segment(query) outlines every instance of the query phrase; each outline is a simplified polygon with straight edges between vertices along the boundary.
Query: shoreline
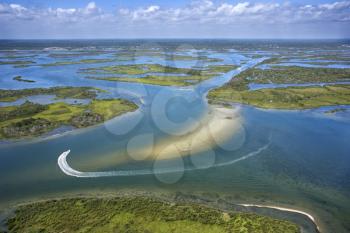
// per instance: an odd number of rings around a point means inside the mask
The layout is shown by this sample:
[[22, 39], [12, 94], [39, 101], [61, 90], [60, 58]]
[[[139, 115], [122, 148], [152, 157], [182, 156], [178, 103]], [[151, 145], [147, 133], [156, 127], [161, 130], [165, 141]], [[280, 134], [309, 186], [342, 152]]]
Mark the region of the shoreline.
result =
[[315, 225], [318, 231], [319, 232], [321, 233], [322, 232], [319, 225], [317, 224], [316, 219], [313, 215], [304, 211], [299, 210], [291, 208], [282, 207], [273, 205], [265, 205], [251, 204], [246, 203], [242, 204], [237, 204], [237, 205], [245, 207], [249, 207], [266, 208], [273, 209], [283, 211], [295, 213], [300, 214], [305, 216], [312, 221]]
[[0, 147], [5, 146], [11, 146], [21, 144], [28, 144], [41, 142], [58, 138], [69, 135], [80, 134], [88, 131], [93, 130], [104, 125], [105, 124], [120, 117], [122, 117], [127, 114], [136, 114], [140, 111], [142, 110], [142, 106], [138, 105], [138, 108], [133, 111], [131, 111], [125, 112], [112, 118], [100, 123], [86, 127], [80, 128], [74, 128], [69, 130], [65, 130], [59, 133], [53, 134], [47, 133], [47, 135], [43, 135], [36, 137], [27, 137], [15, 139], [8, 139], [0, 140]]
[[319, 233], [323, 232], [317, 224], [314, 216], [306, 212], [295, 209], [282, 207], [273, 205], [264, 205], [250, 204], [246, 203], [242, 204], [224, 201], [219, 196], [215, 199], [210, 198], [208, 199], [202, 196], [190, 195], [183, 193], [161, 192], [161, 194], [148, 191], [130, 191], [123, 191], [119, 193], [110, 193], [108, 192], [101, 195], [97, 193], [93, 194], [83, 194], [79, 193], [73, 194], [64, 194], [63, 196], [57, 197], [40, 198], [35, 200], [28, 200], [15, 203], [0, 209], [0, 214], [2, 214], [2, 218], [0, 224], [2, 227], [6, 226], [7, 220], [14, 213], [13, 211], [18, 207], [55, 200], [59, 201], [62, 200], [79, 198], [88, 199], [105, 199], [117, 197], [142, 197], [172, 203], [196, 204], [200, 206], [216, 209], [222, 211], [227, 211], [243, 213], [249, 213], [271, 218], [276, 219], [280, 219], [295, 223], [299, 226], [301, 226], [299, 222], [295, 222], [287, 217], [286, 219], [277, 217], [272, 217], [266, 214], [260, 213], [253, 210], [238, 210], [233, 206], [264, 208], [278, 210], [278, 211], [295, 213], [299, 215], [306, 216], [314, 225]]

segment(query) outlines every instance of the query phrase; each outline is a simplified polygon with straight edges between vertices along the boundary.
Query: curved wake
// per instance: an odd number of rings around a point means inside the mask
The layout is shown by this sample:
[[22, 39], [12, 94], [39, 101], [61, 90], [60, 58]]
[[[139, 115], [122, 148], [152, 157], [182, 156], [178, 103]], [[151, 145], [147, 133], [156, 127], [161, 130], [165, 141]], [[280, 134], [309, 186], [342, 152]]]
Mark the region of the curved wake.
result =
[[245, 155], [241, 157], [230, 161], [214, 164], [213, 166], [209, 167], [183, 168], [179, 168], [151, 169], [129, 170], [110, 171], [94, 172], [84, 172], [76, 170], [69, 165], [66, 159], [71, 150], [68, 150], [62, 153], [58, 158], [58, 165], [62, 171], [64, 173], [69, 176], [77, 177], [82, 178], [105, 177], [118, 176], [131, 176], [148, 175], [163, 174], [180, 172], [196, 170], [201, 170], [216, 167], [228, 166], [255, 156], [265, 150], [269, 147], [270, 143], [268, 143], [256, 150]]

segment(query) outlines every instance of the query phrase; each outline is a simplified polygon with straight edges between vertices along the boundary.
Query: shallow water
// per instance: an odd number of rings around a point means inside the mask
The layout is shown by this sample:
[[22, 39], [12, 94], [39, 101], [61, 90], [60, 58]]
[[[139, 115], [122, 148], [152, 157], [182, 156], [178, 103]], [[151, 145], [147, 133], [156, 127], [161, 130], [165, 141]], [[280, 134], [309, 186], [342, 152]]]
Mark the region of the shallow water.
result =
[[22, 104], [26, 102], [27, 101], [34, 103], [47, 105], [53, 103], [62, 102], [70, 104], [81, 104], [85, 105], [90, 103], [92, 101], [89, 99], [82, 99], [66, 98], [62, 99], [58, 98], [57, 99], [55, 95], [32, 95], [34, 96], [29, 96], [22, 98], [15, 100], [17, 101], [5, 102], [0, 102], [0, 107], [13, 106], [17, 106]]
[[[110, 93], [102, 93], [100, 97], [122, 97], [136, 101], [140, 106], [139, 110], [114, 119], [104, 124], [87, 129], [71, 131], [60, 136], [55, 135], [44, 139], [23, 140], [15, 142], [7, 142], [0, 144], [0, 205], [4, 206], [20, 200], [59, 195], [63, 193], [89, 193], [130, 189], [181, 191], [197, 193], [214, 193], [231, 198], [239, 202], [273, 203], [291, 206], [309, 211], [323, 222], [322, 226], [340, 232], [346, 232], [344, 225], [350, 215], [350, 202], [346, 197], [350, 192], [350, 159], [349, 155], [350, 145], [347, 141], [350, 137], [349, 115], [338, 113], [336, 117], [323, 114], [321, 110], [317, 111], [286, 111], [262, 110], [246, 106], [235, 106], [244, 120], [242, 124], [243, 131], [227, 139], [227, 144], [214, 146], [209, 154], [205, 152], [172, 160], [164, 166], [172, 168], [180, 168], [181, 172], [118, 177], [80, 178], [68, 176], [62, 172], [57, 164], [58, 157], [63, 151], [72, 150], [67, 159], [70, 166], [81, 171], [136, 171], [146, 169], [153, 171], [163, 167], [162, 162], [148, 159], [137, 161], [128, 155], [127, 144], [138, 135], [152, 135], [156, 143], [168, 139], [179, 137], [173, 134], [184, 131], [202, 118], [209, 111], [205, 96], [208, 90], [222, 85], [243, 70], [253, 66], [265, 58], [252, 59], [234, 50], [229, 50], [230, 47], [245, 46], [233, 41], [214, 46], [214, 42], [198, 43], [199, 48], [190, 52], [202, 51], [204, 44], [215, 58], [223, 58], [226, 64], [241, 64], [240, 68], [190, 87], [167, 87], [86, 79], [83, 74], [78, 73], [80, 68], [95, 67], [120, 63], [118, 62], [48, 67], [32, 66], [24, 68], [15, 68], [8, 65], [0, 67], [0, 86], [4, 89], [13, 89], [35, 87], [68, 86], [93, 86], [107, 90]], [[139, 64], [150, 62], [160, 64], [169, 62], [158, 58], [148, 57], [127, 62]], [[173, 65], [180, 67], [204, 66], [200, 61], [173, 61]], [[39, 55], [34, 58], [43, 63], [52, 62], [56, 59], [47, 58], [48, 52], [35, 50]], [[24, 83], [11, 80], [16, 74], [35, 81], [37, 83]], [[256, 151], [260, 152], [244, 160], [231, 163]], [[271, 54], [276, 52], [263, 48], [261, 54]], [[63, 45], [52, 44], [46, 47], [58, 47]], [[93, 58], [101, 58], [111, 55], [99, 55]], [[112, 45], [106, 44], [105, 47], [111, 50]], [[214, 164], [228, 164], [222, 167]], [[24, 54], [32, 54], [28, 49]], [[258, 46], [260, 42], [255, 42], [254, 46]], [[209, 168], [202, 169], [203, 164]], [[239, 146], [231, 147], [239, 142]]]

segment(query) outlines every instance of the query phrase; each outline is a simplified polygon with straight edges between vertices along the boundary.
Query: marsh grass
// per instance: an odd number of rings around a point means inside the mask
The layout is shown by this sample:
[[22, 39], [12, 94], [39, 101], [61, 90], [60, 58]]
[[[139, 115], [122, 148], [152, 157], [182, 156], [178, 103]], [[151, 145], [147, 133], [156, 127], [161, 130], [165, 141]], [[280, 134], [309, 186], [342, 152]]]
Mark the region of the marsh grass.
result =
[[172, 203], [141, 197], [114, 197], [101, 199], [91, 198], [83, 198], [55, 200], [30, 204], [18, 207], [13, 218], [8, 220], [8, 224], [9, 232], [94, 232], [108, 233], [111, 232], [176, 232], [182, 233], [191, 232], [206, 233], [237, 232], [252, 232], [259, 233], [268, 232], [272, 233], [276, 232], [293, 233], [300, 232], [298, 226], [289, 222], [247, 213], [229, 213], [195, 204], [176, 203]]
[[88, 87], [53, 87], [51, 88], [36, 88], [28, 89], [10, 90], [0, 89], [0, 102], [8, 102], [15, 101], [19, 99], [27, 96], [40, 95], [56, 95], [57, 98], [66, 98], [85, 99], [96, 98], [98, 92], [105, 92], [104, 90], [96, 88]]
[[[87, 78], [99, 80], [115, 81], [124, 82], [132, 82], [156, 85], [171, 86], [185, 86], [192, 85], [211, 78], [222, 73], [224, 73], [237, 68], [237, 66], [231, 65], [213, 65], [200, 69], [180, 68], [168, 66], [164, 66], [156, 64], [146, 64], [142, 65], [125, 65], [109, 66], [97, 68], [90, 68], [80, 71], [87, 74], [93, 74], [97, 75], [106, 74], [110, 74], [114, 76], [105, 77], [87, 76]], [[145, 77], [121, 77], [117, 75], [145, 75]], [[161, 74], [175, 74], [170, 76]], [[159, 75], [154, 75], [154, 73], [159, 73]]]
[[214, 90], [209, 93], [208, 97], [213, 100], [231, 101], [251, 105], [262, 108], [287, 109], [307, 109], [325, 106], [342, 105], [346, 105], [350, 104], [350, 85], [328, 85], [324, 86], [294, 87], [264, 89], [250, 91], [246, 90], [240, 91], [235, 90], [228, 87], [224, 87]]
[[[292, 66], [286, 67], [274, 67], [270, 69], [266, 69], [252, 68], [245, 71], [232, 78], [230, 82], [221, 87], [214, 90], [210, 91], [208, 97], [212, 100], [231, 101], [251, 105], [262, 108], [289, 109], [303, 109], [314, 108], [323, 106], [342, 105], [350, 104], [350, 85], [344, 84], [317, 86], [311, 86], [300, 87], [294, 86], [282, 88], [269, 88], [257, 90], [249, 90], [248, 85], [252, 83], [267, 84], [265, 83], [287, 84], [326, 83], [350, 80], [350, 69], [316, 68], [311, 68]], [[264, 62], [269, 64], [276, 62], [278, 58], [273, 58]]]
[[71, 125], [80, 128], [92, 126], [127, 112], [132, 111], [138, 108], [137, 105], [129, 101], [121, 99], [95, 99], [86, 105], [75, 105], [62, 102], [53, 103], [48, 105], [43, 105], [27, 102], [19, 106], [0, 107], [0, 138], [13, 138], [32, 137], [41, 135], [63, 125]]

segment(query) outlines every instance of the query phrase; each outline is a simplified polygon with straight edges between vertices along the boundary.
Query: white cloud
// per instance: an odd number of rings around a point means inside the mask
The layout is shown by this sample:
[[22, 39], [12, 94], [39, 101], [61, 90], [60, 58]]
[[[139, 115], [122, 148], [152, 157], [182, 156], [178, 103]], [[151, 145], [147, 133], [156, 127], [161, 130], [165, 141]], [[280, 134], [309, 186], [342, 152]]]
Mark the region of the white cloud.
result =
[[15, 11], [19, 12], [27, 10], [26, 8], [21, 6], [22, 5], [15, 4], [11, 4], [8, 6], [11, 6], [9, 7]]
[[101, 9], [96, 6], [95, 2], [89, 2], [86, 7], [82, 8], [49, 8], [45, 9], [31, 8], [27, 8], [18, 4], [0, 4], [0, 24], [2, 20], [23, 20], [28, 19], [41, 21], [39, 20], [56, 20], [65, 22], [70, 21], [76, 21], [85, 19], [89, 20], [91, 18], [104, 14]]
[[245, 2], [243, 3], [239, 3], [236, 5], [226, 5], [231, 8], [231, 13], [236, 14], [241, 14], [245, 13], [245, 10], [246, 12], [250, 4], [249, 2]]
[[[225, 2], [215, 3], [210, 0], [202, 0], [198, 1], [194, 1], [187, 5], [175, 8], [167, 8], [156, 5], [150, 5], [133, 9], [129, 8], [117, 9], [111, 13], [103, 10], [94, 2], [88, 3], [85, 7], [79, 8], [43, 8], [25, 7], [19, 4], [14, 4], [0, 3], [0, 27], [5, 26], [10, 29], [12, 25], [20, 25], [23, 29], [34, 27], [43, 28], [48, 25], [53, 28], [67, 30], [76, 26], [74, 30], [78, 31], [83, 28], [86, 33], [91, 29], [113, 31], [127, 30], [129, 28], [144, 28], [153, 29], [159, 32], [159, 27], [172, 27], [179, 31], [185, 28], [194, 32], [200, 27], [206, 28], [213, 31], [219, 26], [245, 25], [264, 26], [273, 24], [278, 25], [287, 25], [309, 23], [315, 24], [320, 23], [342, 22], [350, 23], [350, 1], [344, 1], [332, 2], [325, 4], [312, 5], [308, 4], [303, 5], [290, 2], [282, 3], [265, 2], [255, 3], [249, 2], [248, 0], [236, 3]], [[80, 28], [80, 24], [85, 26]]]
[[99, 8], [97, 6], [95, 2], [90, 2], [83, 11], [85, 14], [90, 15], [102, 13], [102, 10]]
[[180, 8], [161, 9], [156, 6], [151, 6], [147, 8], [138, 9], [134, 10], [130, 9], [124, 9], [119, 11], [123, 17], [132, 21], [145, 20], [154, 20], [158, 19], [163, 22], [170, 21], [199, 20], [199, 22], [228, 23], [241, 22], [264, 23], [264, 21], [256, 22], [256, 19], [264, 20], [271, 23], [282, 23], [309, 22], [311, 20], [333, 21], [342, 20], [349, 18], [350, 10], [350, 1], [336, 2], [328, 4], [314, 5], [301, 5], [270, 3], [258, 3], [242, 2], [234, 4], [226, 3], [215, 5], [212, 1], [204, 0], [205, 1], [194, 2], [187, 6]]
[[134, 11], [128, 11], [130, 10], [125, 11], [123, 15], [126, 16], [131, 16], [132, 20], [148, 20], [154, 18], [157, 14], [157, 13], [160, 9], [160, 7], [155, 5], [153, 5], [146, 8], [141, 8]]
[[29, 9], [18, 4], [0, 4], [0, 18], [7, 17], [26, 19], [34, 17], [41, 20], [41, 17], [45, 17], [60, 18], [65, 21], [75, 21], [80, 18], [83, 20], [97, 18], [95, 17], [122, 19], [132, 21], [158, 20], [162, 22], [171, 21], [196, 20], [205, 20], [202, 22], [222, 22], [229, 23], [238, 21], [243, 22], [249, 22], [257, 18], [266, 19], [271, 22], [272, 17], [274, 22], [291, 22], [310, 21], [310, 18], [314, 20], [345, 20], [349, 18], [350, 12], [350, 1], [346, 1], [315, 5], [298, 5], [271, 3], [258, 3], [242, 2], [234, 4], [224, 3], [216, 5], [211, 1], [207, 0], [192, 2], [190, 5], [179, 8], [174, 8], [162, 9], [156, 5], [151, 5], [143, 8], [133, 9], [120, 9], [113, 15], [103, 12], [102, 9], [98, 8], [95, 2], [89, 2], [85, 8], [77, 8], [35, 9], [37, 8]]
[[341, 2], [336, 2], [329, 4], [324, 4], [320, 5], [320, 8], [323, 8], [329, 10], [334, 10], [349, 9], [350, 5], [350, 2], [348, 1], [343, 1]]

